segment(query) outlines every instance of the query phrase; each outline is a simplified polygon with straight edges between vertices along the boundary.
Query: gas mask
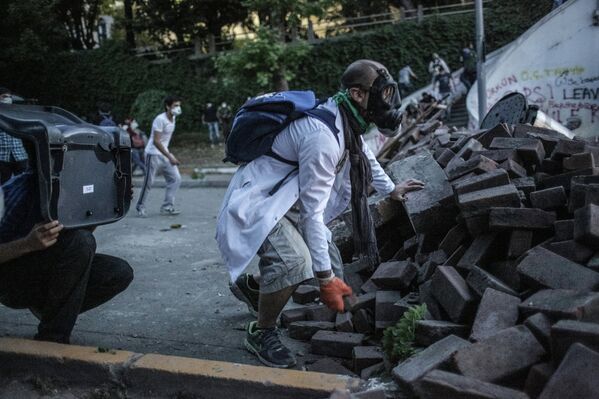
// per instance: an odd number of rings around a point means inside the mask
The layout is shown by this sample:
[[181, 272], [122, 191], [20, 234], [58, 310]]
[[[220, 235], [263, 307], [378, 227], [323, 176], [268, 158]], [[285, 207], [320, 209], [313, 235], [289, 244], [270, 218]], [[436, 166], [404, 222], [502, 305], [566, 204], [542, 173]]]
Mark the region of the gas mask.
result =
[[387, 137], [394, 137], [399, 133], [403, 114], [400, 110], [401, 100], [397, 84], [386, 70], [382, 68], [376, 71], [379, 75], [375, 80], [369, 90], [369, 96], [366, 113], [366, 121], [374, 123], [382, 134]]

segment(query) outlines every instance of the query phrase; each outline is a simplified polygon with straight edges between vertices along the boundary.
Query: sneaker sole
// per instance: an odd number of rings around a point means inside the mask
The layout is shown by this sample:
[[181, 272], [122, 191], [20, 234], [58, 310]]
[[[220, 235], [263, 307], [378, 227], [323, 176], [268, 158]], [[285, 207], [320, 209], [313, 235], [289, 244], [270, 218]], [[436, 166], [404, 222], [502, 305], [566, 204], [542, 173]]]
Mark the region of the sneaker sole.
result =
[[254, 317], [258, 317], [258, 312], [254, 309], [250, 301], [247, 300], [247, 299], [239, 287], [234, 283], [232, 283], [229, 287], [234, 296], [239, 300], [243, 302], [247, 305], [248, 310]]
[[262, 357], [259, 353], [260, 352], [256, 351], [246, 338], [244, 338], [244, 344], [247, 350], [257, 356], [258, 359], [265, 365], [274, 368], [289, 368], [293, 367], [297, 364], [297, 360], [293, 364], [285, 365], [277, 364], [270, 362]]

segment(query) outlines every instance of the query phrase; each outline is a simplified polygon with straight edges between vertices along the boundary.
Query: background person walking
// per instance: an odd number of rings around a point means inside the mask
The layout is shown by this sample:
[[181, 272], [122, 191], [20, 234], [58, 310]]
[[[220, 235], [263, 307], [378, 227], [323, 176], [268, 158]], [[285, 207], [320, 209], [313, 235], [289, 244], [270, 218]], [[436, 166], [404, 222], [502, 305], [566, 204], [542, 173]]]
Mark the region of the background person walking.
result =
[[166, 182], [165, 198], [159, 213], [166, 215], [176, 215], [181, 212], [175, 208], [175, 196], [179, 188], [181, 182], [181, 178], [178, 166], [180, 163], [174, 155], [169, 152], [169, 144], [174, 133], [176, 117], [182, 114], [181, 103], [179, 98], [175, 96], [167, 96], [164, 100], [164, 107], [165, 111], [157, 116], [154, 120], [152, 126], [151, 135], [145, 150], [146, 173], [139, 198], [136, 207], [139, 217], [146, 217], [145, 202], [150, 191], [156, 174], [159, 170], [163, 172]]
[[210, 102], [208, 102], [202, 116], [202, 123], [206, 124], [208, 128], [209, 132], [209, 136], [211, 144], [211, 148], [218, 144], [220, 140], [219, 129], [219, 122], [217, 114], [217, 108]]

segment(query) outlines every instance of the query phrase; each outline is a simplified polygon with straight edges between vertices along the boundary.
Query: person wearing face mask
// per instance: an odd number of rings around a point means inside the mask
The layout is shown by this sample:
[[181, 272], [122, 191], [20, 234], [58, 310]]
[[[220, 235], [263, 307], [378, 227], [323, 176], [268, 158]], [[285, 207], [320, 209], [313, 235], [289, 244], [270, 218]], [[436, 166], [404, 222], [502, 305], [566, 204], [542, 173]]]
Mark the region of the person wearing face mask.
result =
[[146, 169], [144, 181], [141, 190], [136, 207], [137, 212], [139, 217], [147, 217], [145, 202], [152, 186], [156, 173], [161, 170], [165, 178], [166, 182], [165, 198], [160, 210], [161, 215], [176, 215], [181, 212], [175, 208], [175, 197], [181, 182], [181, 178], [178, 166], [180, 163], [177, 159], [169, 150], [169, 144], [174, 133], [175, 127], [176, 117], [182, 114], [181, 101], [177, 96], [167, 96], [163, 102], [165, 112], [158, 115], [154, 120], [152, 125], [151, 134], [145, 149], [145, 159]]
[[[17, 175], [23, 172], [27, 169], [28, 161], [28, 157], [21, 140], [8, 134], [0, 129], [0, 184], [3, 184], [9, 180], [12, 176]], [[13, 103], [11, 91], [4, 87], [0, 87], [0, 104], [11, 104]]]
[[[370, 184], [380, 193], [402, 201], [406, 192], [421, 189], [424, 183], [412, 179], [396, 184], [388, 177], [362, 139], [362, 135], [374, 124], [386, 136], [398, 135], [402, 118], [400, 97], [397, 84], [383, 65], [371, 60], [358, 60], [347, 67], [341, 78], [341, 90], [318, 107], [334, 115], [335, 132], [320, 119], [310, 116], [295, 120], [276, 135], [270, 153], [260, 156], [238, 169], [227, 190], [218, 219], [216, 238], [222, 256], [229, 269], [233, 294], [248, 305], [249, 310], [257, 315], [257, 320], [248, 324], [244, 344], [263, 363], [272, 367], [288, 368], [297, 364], [293, 354], [281, 343], [276, 325], [278, 316], [299, 284], [316, 276], [320, 286], [321, 300], [330, 308], [343, 313], [343, 297], [353, 293], [344, 281], [341, 256], [326, 225], [351, 206], [355, 257], [376, 266], [380, 263], [374, 227], [366, 199]], [[260, 280], [243, 272], [256, 253], [259, 257]]]

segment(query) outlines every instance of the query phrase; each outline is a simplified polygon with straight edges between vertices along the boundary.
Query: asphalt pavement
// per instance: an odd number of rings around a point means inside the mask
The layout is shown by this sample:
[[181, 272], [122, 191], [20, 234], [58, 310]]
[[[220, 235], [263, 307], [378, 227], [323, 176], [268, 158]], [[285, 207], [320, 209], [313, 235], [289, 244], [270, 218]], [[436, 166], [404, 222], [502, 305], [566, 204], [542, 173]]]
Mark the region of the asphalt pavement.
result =
[[[165, 189], [157, 188], [151, 192], [147, 206], [148, 218], [137, 218], [134, 207], [124, 219], [116, 223], [99, 227], [95, 234], [99, 252], [125, 258], [135, 270], [135, 277], [128, 289], [109, 302], [80, 316], [74, 330], [71, 341], [76, 344], [128, 350], [143, 353], [157, 353], [259, 365], [255, 358], [246, 351], [243, 345], [244, 325], [253, 319], [245, 305], [234, 298], [228, 288], [229, 276], [218, 252], [214, 236], [217, 215], [225, 188], [182, 188], [177, 198], [182, 214], [175, 216], [162, 216], [158, 213]], [[12, 310], [0, 305], [0, 336], [32, 337], [36, 333], [37, 320], [27, 310]], [[314, 360], [305, 343], [283, 338], [298, 355], [299, 368], [307, 361]], [[257, 263], [255, 259], [249, 270], [255, 270]]]

